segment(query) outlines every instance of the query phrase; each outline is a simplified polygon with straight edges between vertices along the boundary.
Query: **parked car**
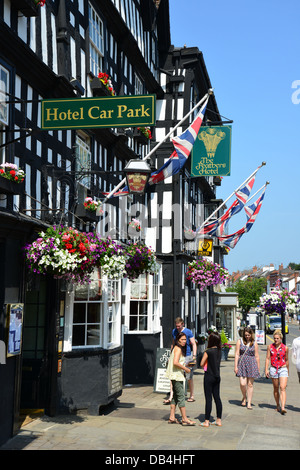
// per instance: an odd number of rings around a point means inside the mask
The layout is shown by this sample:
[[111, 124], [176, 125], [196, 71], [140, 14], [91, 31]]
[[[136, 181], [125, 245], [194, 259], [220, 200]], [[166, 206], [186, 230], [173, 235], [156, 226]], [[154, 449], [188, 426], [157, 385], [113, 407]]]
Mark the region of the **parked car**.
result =
[[[282, 327], [281, 316], [277, 316], [273, 315], [275, 316], [267, 316], [266, 323], [266, 328], [268, 333], [275, 333], [273, 332], [277, 329], [282, 329]], [[289, 332], [288, 322], [285, 325], [285, 333], [288, 334]]]

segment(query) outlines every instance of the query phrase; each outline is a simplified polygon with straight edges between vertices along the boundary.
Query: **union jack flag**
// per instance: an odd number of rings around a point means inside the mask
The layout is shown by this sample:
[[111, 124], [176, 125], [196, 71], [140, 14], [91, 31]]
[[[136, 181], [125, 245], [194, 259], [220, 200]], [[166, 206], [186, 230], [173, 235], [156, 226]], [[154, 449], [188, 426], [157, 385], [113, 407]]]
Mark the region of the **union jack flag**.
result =
[[[113, 195], [115, 197], [123, 196], [127, 196], [129, 193], [128, 187], [126, 185], [124, 188], [120, 190], [115, 192]], [[105, 196], [107, 196], [111, 193], [107, 192], [103, 192], [101, 193]]]
[[219, 235], [218, 239], [230, 248], [234, 248], [244, 233], [246, 233], [250, 231], [254, 223], [259, 212], [264, 198], [265, 192], [266, 187], [263, 192], [256, 202], [250, 206], [245, 209], [247, 216], [247, 222], [244, 227], [233, 234], [220, 236]]
[[250, 178], [244, 186], [235, 192], [236, 199], [227, 211], [220, 218], [215, 221], [211, 223], [205, 224], [202, 229], [198, 229], [198, 233], [201, 235], [204, 234], [208, 234], [212, 236], [222, 236], [224, 233], [227, 224], [230, 218], [241, 211], [247, 201], [254, 184], [256, 174]]
[[194, 144], [196, 138], [199, 132], [204, 116], [206, 108], [208, 101], [208, 97], [196, 117], [188, 129], [179, 136], [174, 137], [172, 140], [175, 150], [171, 155], [167, 161], [160, 169], [150, 175], [149, 184], [152, 185], [160, 182], [167, 178], [176, 174], [182, 169], [186, 162], [190, 154]]

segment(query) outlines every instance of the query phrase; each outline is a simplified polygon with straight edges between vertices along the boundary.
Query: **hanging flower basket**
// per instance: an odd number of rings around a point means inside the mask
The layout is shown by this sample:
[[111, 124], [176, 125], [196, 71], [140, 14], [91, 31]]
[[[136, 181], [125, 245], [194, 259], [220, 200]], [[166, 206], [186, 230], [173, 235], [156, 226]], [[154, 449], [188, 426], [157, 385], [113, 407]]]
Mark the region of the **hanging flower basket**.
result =
[[186, 229], [188, 230], [184, 230], [184, 235], [185, 239], [190, 240], [194, 240], [197, 234], [196, 232], [191, 229]]
[[97, 234], [93, 233], [87, 233], [86, 235], [88, 239], [90, 244], [92, 261], [95, 267], [101, 268], [102, 274], [107, 275], [111, 279], [118, 279], [122, 277], [126, 274], [125, 268], [126, 262], [126, 250], [122, 246], [118, 244], [109, 237], [106, 239], [101, 239]]
[[138, 235], [141, 231], [141, 224], [139, 220], [134, 218], [133, 218], [131, 222], [129, 222], [128, 227], [128, 234], [130, 238], [134, 238], [138, 236]]
[[31, 244], [25, 246], [25, 251], [26, 261], [30, 271], [37, 274], [48, 274], [52, 275], [56, 278], [62, 278], [68, 281], [79, 283], [87, 282], [94, 267], [93, 259], [91, 255], [92, 251], [89, 241], [85, 234], [74, 229], [60, 226], [49, 227], [45, 232], [39, 233], [39, 238]]
[[146, 145], [148, 142], [152, 137], [150, 127], [139, 127], [134, 129], [134, 137], [138, 143]]
[[219, 284], [223, 284], [228, 276], [228, 270], [215, 263], [209, 261], [205, 259], [195, 260], [189, 263], [188, 264], [188, 268], [186, 276], [186, 280], [189, 281], [189, 280], [197, 284], [201, 291], [205, 290], [208, 286]]
[[295, 308], [300, 301], [300, 300], [296, 292], [289, 292], [286, 290], [275, 290], [269, 294], [264, 294], [260, 299], [259, 310], [264, 311], [266, 315], [275, 314], [279, 314], [279, 315], [283, 314], [287, 311], [288, 312], [294, 312]]
[[13, 182], [19, 184], [23, 182], [25, 177], [25, 175], [24, 171], [18, 168], [16, 164], [10, 163], [4, 163], [0, 164], [0, 176]]
[[24, 190], [24, 181], [25, 175], [24, 171], [18, 168], [17, 165], [10, 163], [2, 163], [0, 166], [0, 194], [21, 194]]
[[87, 207], [85, 203], [78, 204], [78, 205], [76, 208], [75, 214], [81, 219], [85, 222], [98, 222], [99, 218], [99, 217], [96, 212], [97, 208], [96, 210], [92, 210], [88, 207]]
[[115, 96], [116, 94], [112, 84], [111, 78], [108, 74], [101, 72], [98, 75], [98, 77], [100, 81], [104, 86], [111, 96]]
[[126, 272], [126, 277], [132, 280], [136, 279], [141, 274], [145, 273], [154, 274], [158, 272], [159, 268], [155, 254], [147, 245], [139, 242], [133, 243], [127, 247]]
[[[99, 206], [101, 206], [101, 202], [96, 200], [94, 200], [90, 197], [86, 197], [84, 202], [84, 206], [86, 210], [91, 212], [95, 214]], [[103, 214], [103, 210], [101, 209], [100, 208], [99, 215], [101, 215]]]

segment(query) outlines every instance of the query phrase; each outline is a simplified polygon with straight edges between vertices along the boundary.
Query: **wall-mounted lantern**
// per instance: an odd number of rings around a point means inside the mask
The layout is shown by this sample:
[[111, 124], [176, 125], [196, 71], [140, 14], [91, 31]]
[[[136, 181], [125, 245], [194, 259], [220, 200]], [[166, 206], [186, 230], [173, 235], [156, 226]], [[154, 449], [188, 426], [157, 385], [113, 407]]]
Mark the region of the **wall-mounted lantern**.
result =
[[137, 159], [135, 160], [130, 160], [124, 169], [124, 172], [126, 177], [128, 189], [130, 193], [139, 194], [143, 194], [144, 192], [150, 176], [151, 170], [150, 166], [148, 164], [145, 160]]

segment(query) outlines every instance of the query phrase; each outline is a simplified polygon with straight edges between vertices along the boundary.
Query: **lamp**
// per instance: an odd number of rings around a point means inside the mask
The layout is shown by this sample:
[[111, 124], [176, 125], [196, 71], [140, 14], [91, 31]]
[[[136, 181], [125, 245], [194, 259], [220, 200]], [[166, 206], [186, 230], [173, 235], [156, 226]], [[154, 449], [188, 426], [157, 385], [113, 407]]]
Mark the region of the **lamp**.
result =
[[145, 160], [138, 159], [134, 160], [130, 160], [124, 168], [124, 172], [126, 177], [128, 189], [130, 193], [143, 194], [144, 192], [150, 176], [151, 170], [150, 166], [148, 164]]

